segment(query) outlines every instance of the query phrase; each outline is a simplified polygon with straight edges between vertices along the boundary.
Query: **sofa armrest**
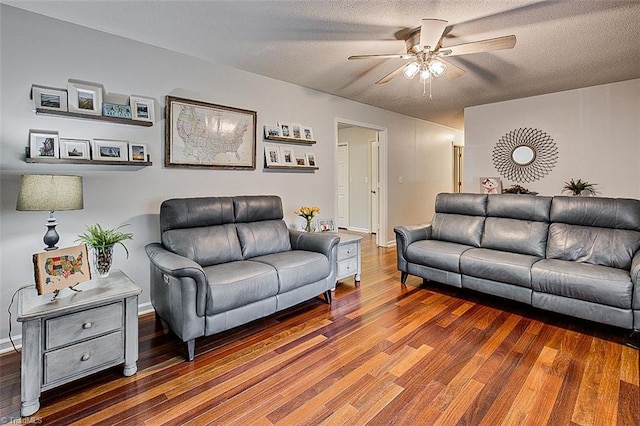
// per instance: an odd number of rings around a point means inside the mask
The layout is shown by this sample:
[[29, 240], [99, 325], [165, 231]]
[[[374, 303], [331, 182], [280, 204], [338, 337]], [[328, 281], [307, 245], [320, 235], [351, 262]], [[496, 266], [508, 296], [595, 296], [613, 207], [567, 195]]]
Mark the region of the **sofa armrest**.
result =
[[340, 239], [337, 234], [318, 233], [312, 233], [294, 230], [289, 230], [291, 246], [292, 250], [301, 250], [318, 252], [325, 255], [330, 261], [332, 257], [332, 250], [338, 243]]
[[426, 240], [431, 238], [431, 223], [423, 224], [407, 226], [398, 226], [393, 229], [396, 235], [397, 263], [397, 269], [405, 273], [408, 273], [408, 263], [405, 257], [406, 250], [411, 243], [421, 240]]
[[633, 301], [632, 308], [635, 310], [640, 310], [640, 249], [632, 259], [631, 267], [630, 271], [631, 279], [634, 289]]
[[190, 278], [196, 283], [196, 310], [199, 316], [204, 316], [205, 311], [208, 282], [206, 275], [203, 269], [199, 264], [192, 260], [174, 253], [166, 249], [159, 243], [150, 243], [145, 248], [147, 254], [152, 266], [156, 268], [163, 274], [177, 279], [186, 278]]

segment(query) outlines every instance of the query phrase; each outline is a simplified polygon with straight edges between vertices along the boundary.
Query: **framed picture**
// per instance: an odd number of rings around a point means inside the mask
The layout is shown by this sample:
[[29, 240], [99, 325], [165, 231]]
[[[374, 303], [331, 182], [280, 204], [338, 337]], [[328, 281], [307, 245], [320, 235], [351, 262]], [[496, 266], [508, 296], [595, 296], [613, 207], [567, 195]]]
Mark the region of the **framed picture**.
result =
[[55, 158], [59, 158], [59, 137], [57, 132], [37, 131], [30, 131], [30, 157], [33, 158], [42, 157]]
[[276, 126], [272, 126], [266, 125], [264, 127], [264, 137], [268, 139], [272, 137], [281, 137], [281, 134], [280, 127]]
[[130, 96], [130, 102], [132, 117], [132, 119], [142, 121], [154, 122], [155, 118], [154, 105], [154, 99], [135, 96]]
[[296, 156], [295, 161], [295, 165], [300, 166], [307, 166], [306, 159], [306, 157], [304, 156]]
[[291, 136], [296, 139], [301, 139], [302, 137], [301, 129], [302, 127], [301, 125], [296, 123], [292, 123], [291, 126], [291, 131], [292, 135]]
[[290, 165], [295, 165], [295, 154], [292, 148], [283, 146], [281, 147], [280, 148], [280, 158], [281, 164], [292, 166]]
[[86, 84], [73, 81], [68, 81], [68, 110], [71, 112], [94, 115], [102, 115], [102, 105], [103, 99], [102, 90], [103, 92], [102, 86]]
[[481, 193], [486, 194], [502, 194], [502, 184], [500, 178], [496, 177], [479, 177], [480, 185], [480, 189]]
[[267, 166], [270, 165], [276, 165], [280, 164], [280, 155], [278, 147], [265, 146], [265, 158]]
[[321, 232], [335, 232], [336, 228], [335, 227], [334, 219], [330, 218], [328, 219], [318, 219], [318, 230]]
[[85, 244], [81, 245], [37, 253], [33, 255], [35, 278], [37, 290], [40, 295], [57, 291], [67, 287], [71, 287], [91, 279], [87, 248]]
[[315, 153], [311, 152], [306, 152], [305, 155], [306, 163], [308, 166], [317, 167], [317, 165]]
[[91, 159], [90, 150], [90, 140], [70, 139], [66, 139], [60, 138], [60, 158], [71, 159], [83, 159], [87, 160]]
[[128, 158], [129, 156], [129, 161], [146, 162], [148, 158], [147, 148], [147, 144], [135, 143], [129, 143], [128, 148], [129, 146]]
[[128, 143], [125, 141], [94, 139], [93, 144], [93, 159], [103, 161], [128, 161]]
[[302, 129], [303, 139], [308, 140], [314, 140], [313, 132], [311, 127], [305, 126], [303, 126]]
[[67, 111], [68, 107], [67, 93], [67, 89], [56, 88], [34, 85], [32, 85], [32, 93], [31, 93], [35, 109], [41, 109], [61, 111]]
[[283, 137], [289, 138], [292, 137], [291, 123], [282, 122], [278, 122], [278, 126], [280, 127], [281, 135]]
[[165, 167], [198, 167], [232, 169], [248, 169], [252, 170], [256, 168], [256, 127], [257, 113], [253, 111], [223, 106], [171, 96], [166, 96], [165, 152]]

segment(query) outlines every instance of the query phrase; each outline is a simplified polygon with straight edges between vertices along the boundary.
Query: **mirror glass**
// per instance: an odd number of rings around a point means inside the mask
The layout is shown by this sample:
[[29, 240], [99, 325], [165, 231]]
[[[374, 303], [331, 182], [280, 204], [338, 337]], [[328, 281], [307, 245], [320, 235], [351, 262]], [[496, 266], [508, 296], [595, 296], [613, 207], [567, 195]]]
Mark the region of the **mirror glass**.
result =
[[522, 145], [515, 148], [512, 153], [512, 158], [515, 163], [519, 165], [525, 165], [529, 164], [534, 160], [535, 156], [535, 152], [531, 147]]

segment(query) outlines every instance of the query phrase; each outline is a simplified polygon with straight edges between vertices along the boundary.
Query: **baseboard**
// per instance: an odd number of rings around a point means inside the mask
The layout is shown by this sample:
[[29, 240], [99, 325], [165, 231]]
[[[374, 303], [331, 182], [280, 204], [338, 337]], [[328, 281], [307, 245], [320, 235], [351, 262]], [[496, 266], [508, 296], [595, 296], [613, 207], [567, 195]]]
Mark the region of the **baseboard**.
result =
[[349, 231], [363, 233], [370, 233], [370, 229], [364, 228], [352, 227], [350, 226], [346, 228], [348, 232]]
[[[0, 340], [0, 354], [6, 353], [14, 350], [14, 349], [11, 343], [11, 339], [8, 337]], [[154, 312], [151, 302], [147, 302], [138, 305], [138, 316], [140, 316], [149, 313]], [[12, 336], [13, 341], [16, 349], [20, 349], [22, 346], [22, 338], [21, 334]]]

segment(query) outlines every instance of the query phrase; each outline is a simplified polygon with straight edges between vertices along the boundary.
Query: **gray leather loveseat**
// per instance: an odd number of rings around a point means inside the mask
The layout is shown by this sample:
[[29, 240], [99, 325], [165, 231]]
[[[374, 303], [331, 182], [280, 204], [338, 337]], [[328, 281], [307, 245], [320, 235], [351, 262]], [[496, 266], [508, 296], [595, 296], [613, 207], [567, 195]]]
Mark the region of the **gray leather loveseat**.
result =
[[160, 209], [161, 243], [147, 244], [146, 250], [151, 266], [150, 298], [156, 313], [187, 346], [188, 360], [194, 359], [195, 338], [214, 334], [271, 314], [324, 293], [327, 303], [331, 303], [331, 289], [335, 288], [337, 245], [340, 238], [336, 235], [306, 233], [288, 229], [283, 219], [282, 201], [276, 196], [221, 197], [171, 199], [163, 202]]
[[640, 200], [584, 197], [550, 197], [526, 195], [439, 194], [436, 199], [435, 214], [431, 223], [426, 225], [396, 227], [398, 267], [403, 284], [409, 274], [457, 287], [466, 288], [522, 302], [539, 308], [628, 329], [640, 330]]

